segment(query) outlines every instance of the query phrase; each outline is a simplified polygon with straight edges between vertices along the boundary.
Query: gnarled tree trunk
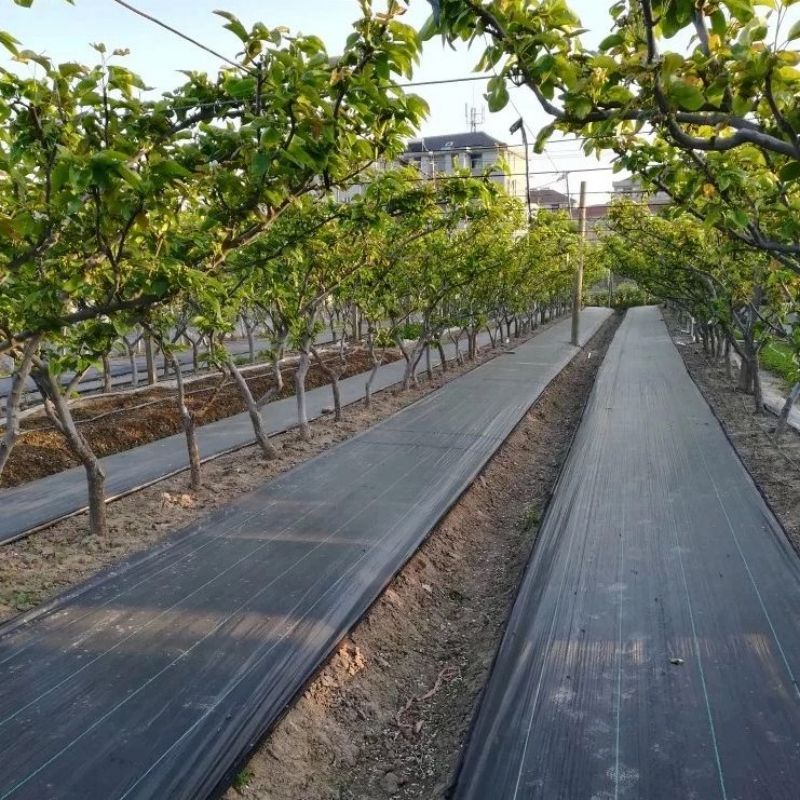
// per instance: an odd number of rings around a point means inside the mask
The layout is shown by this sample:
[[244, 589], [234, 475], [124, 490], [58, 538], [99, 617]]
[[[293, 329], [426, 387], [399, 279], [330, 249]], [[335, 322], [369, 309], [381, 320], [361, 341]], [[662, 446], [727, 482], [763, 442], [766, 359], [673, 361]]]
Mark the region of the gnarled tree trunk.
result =
[[43, 398], [45, 411], [56, 429], [64, 436], [70, 448], [83, 466], [87, 477], [90, 531], [97, 536], [107, 536], [108, 531], [105, 496], [105, 471], [101, 463], [76, 425], [61, 389], [51, 373], [49, 366], [46, 362], [40, 362], [35, 368], [33, 374]]
[[800, 380], [792, 388], [788, 395], [780, 413], [777, 421], [774, 435], [776, 440], [781, 436], [786, 428], [793, 405], [800, 399]]
[[19, 435], [19, 411], [22, 400], [35, 355], [42, 338], [41, 334], [34, 336], [26, 342], [18, 364], [13, 373], [10, 391], [6, 399], [6, 426], [2, 441], [0, 441], [0, 476], [1, 476]]
[[298, 420], [301, 438], [305, 441], [311, 440], [311, 433], [307, 414], [306, 391], [305, 384], [310, 364], [310, 353], [308, 347], [308, 343], [304, 343], [301, 348], [300, 356], [297, 368], [295, 372], [295, 380]]
[[104, 393], [110, 393], [112, 390], [112, 384], [111, 363], [108, 354], [103, 354], [102, 358], [103, 374], [103, 389]]
[[251, 422], [256, 440], [263, 453], [265, 459], [270, 460], [277, 458], [278, 452], [269, 439], [264, 427], [263, 420], [259, 407], [255, 400], [247, 382], [232, 356], [228, 354], [226, 364], [232, 376], [242, 397]]
[[175, 356], [170, 356], [169, 360], [175, 370], [177, 393], [177, 400], [181, 422], [186, 439], [189, 458], [190, 476], [190, 488], [197, 491], [201, 486], [201, 463], [196, 433], [196, 424], [194, 416], [187, 404], [182, 372]]
[[337, 371], [322, 359], [316, 347], [312, 346], [311, 349], [313, 356], [321, 370], [326, 376], [329, 379], [332, 391], [334, 407], [334, 420], [341, 421], [342, 409], [340, 387], [340, 378], [346, 365], [344, 345], [344, 336], [340, 341], [339, 355], [340, 367]]
[[375, 330], [371, 323], [368, 323], [367, 334], [367, 345], [372, 367], [369, 376], [365, 385], [365, 397], [364, 402], [365, 408], [370, 408], [371, 404], [372, 385], [382, 362], [382, 358], [377, 355], [375, 344]]

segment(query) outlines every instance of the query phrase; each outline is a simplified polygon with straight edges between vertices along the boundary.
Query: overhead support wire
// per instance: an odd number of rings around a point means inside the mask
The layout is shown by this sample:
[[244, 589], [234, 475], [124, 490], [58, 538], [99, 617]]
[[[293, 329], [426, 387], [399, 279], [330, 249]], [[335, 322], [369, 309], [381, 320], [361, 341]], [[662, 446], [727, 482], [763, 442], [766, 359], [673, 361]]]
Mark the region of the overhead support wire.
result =
[[216, 57], [236, 68], [254, 74], [254, 71], [241, 64], [236, 62], [188, 35], [155, 17], [122, 0], [111, 0], [116, 4], [162, 28]]

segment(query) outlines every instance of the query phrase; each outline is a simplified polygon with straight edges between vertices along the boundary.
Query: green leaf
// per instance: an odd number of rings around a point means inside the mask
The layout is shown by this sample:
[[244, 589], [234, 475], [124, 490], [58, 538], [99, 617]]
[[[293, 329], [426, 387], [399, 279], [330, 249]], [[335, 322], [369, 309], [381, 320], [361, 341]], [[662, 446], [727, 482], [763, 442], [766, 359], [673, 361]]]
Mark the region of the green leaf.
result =
[[427, 41], [433, 38], [438, 32], [438, 25], [435, 16], [430, 15], [420, 29], [418, 34], [422, 42]]
[[239, 38], [242, 42], [246, 43], [249, 38], [249, 34], [243, 25], [236, 16], [229, 12], [222, 10], [215, 10], [213, 13], [228, 20], [228, 24], [224, 25], [223, 27], [230, 31]]
[[567, 109], [571, 111], [577, 119], [583, 119], [590, 114], [593, 108], [592, 102], [588, 97], [582, 96], [577, 96], [568, 103], [567, 104]]
[[746, 23], [755, 16], [753, 0], [722, 0], [723, 4], [728, 8], [730, 12], [738, 21]]
[[800, 37], [800, 20], [797, 20], [791, 28], [788, 34], [787, 41], [792, 41]]
[[695, 111], [701, 108], [705, 103], [705, 99], [703, 94], [698, 87], [681, 80], [677, 80], [668, 85], [668, 91], [671, 99], [681, 108], [691, 111]]
[[501, 110], [509, 103], [509, 94], [504, 79], [500, 77], [496, 77], [489, 81], [487, 94], [485, 95], [490, 112], [496, 112]]
[[624, 36], [620, 33], [614, 33], [603, 39], [599, 45], [598, 49], [603, 52], [620, 45], [624, 43]]
[[255, 152], [255, 154], [251, 163], [251, 170], [254, 177], [258, 179], [262, 177], [268, 170], [270, 163], [270, 158], [262, 151]]
[[711, 15], [711, 26], [712, 32], [718, 36], [723, 37], [727, 30], [727, 23], [725, 16], [721, 10], [717, 9]]
[[0, 44], [14, 55], [17, 55], [18, 51], [16, 45], [20, 43], [12, 36], [4, 31], [0, 31]]
[[256, 86], [256, 79], [252, 77], [242, 78], [229, 77], [224, 82], [225, 91], [229, 93], [234, 98], [238, 100], [250, 99], [254, 98]]
[[800, 179], [800, 161], [794, 161], [787, 164], [781, 169], [779, 174], [782, 181], [787, 182]]
[[542, 153], [547, 141], [555, 130], [555, 124], [550, 124], [543, 127], [538, 134], [534, 146], [534, 151], [537, 153]]

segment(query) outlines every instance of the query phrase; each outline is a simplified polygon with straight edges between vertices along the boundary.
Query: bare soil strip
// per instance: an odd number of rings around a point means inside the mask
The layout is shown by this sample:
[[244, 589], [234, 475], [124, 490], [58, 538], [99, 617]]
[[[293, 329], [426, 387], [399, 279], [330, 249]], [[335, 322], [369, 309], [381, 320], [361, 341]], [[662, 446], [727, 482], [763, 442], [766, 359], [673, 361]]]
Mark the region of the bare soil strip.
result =
[[772, 414], [755, 415], [752, 410], [752, 397], [736, 390], [735, 382], [726, 375], [724, 364], [715, 362], [702, 352], [702, 344], [687, 343], [686, 337], [682, 336], [675, 319], [665, 313], [665, 319], [678, 349], [690, 374], [721, 423], [729, 438], [786, 531], [793, 546], [800, 554], [800, 433], [789, 426], [778, 443], [773, 436], [776, 419]]
[[[182, 432], [181, 421], [174, 390], [161, 386], [156, 386], [149, 390], [86, 398], [74, 409], [73, 414], [94, 452], [101, 458]], [[80, 464], [42, 410], [25, 418], [21, 424], [21, 434], [0, 479], [0, 488], [11, 487], [63, 471]], [[244, 403], [235, 384], [230, 378], [219, 391], [219, 376], [210, 376], [192, 382], [187, 392], [187, 401], [191, 410], [203, 413], [197, 424], [206, 424], [245, 411]], [[372, 365], [368, 352], [361, 347], [349, 351], [342, 379], [371, 370]], [[260, 370], [246, 371], [245, 376], [255, 397], [263, 396], [274, 384], [270, 367], [266, 365]], [[329, 384], [328, 378], [315, 362], [309, 369], [305, 386], [308, 390]], [[284, 388], [273, 400], [294, 396], [294, 363], [283, 367]], [[398, 350], [388, 349], [382, 352], [385, 364], [401, 358]], [[338, 363], [338, 355], [331, 355], [328, 359]]]
[[324, 450], [371, 426], [453, 379], [504, 351], [487, 348], [480, 351], [477, 359], [459, 368], [451, 363], [444, 374], [437, 368], [432, 382], [426, 381], [424, 369], [420, 376], [420, 387], [409, 391], [387, 390], [375, 393], [369, 411], [361, 404], [344, 407], [342, 421], [337, 423], [329, 416], [311, 422], [312, 440], [307, 443], [300, 440], [295, 429], [271, 438], [280, 452], [279, 461], [265, 462], [256, 446], [251, 446], [206, 463], [203, 468], [204, 487], [198, 492], [188, 492], [186, 473], [176, 475], [108, 505], [109, 537], [101, 540], [88, 532], [88, 516], [84, 513], [62, 521], [34, 535], [4, 546], [0, 560], [0, 622], [32, 609], [130, 554], [150, 547], [168, 534]]
[[549, 387], [475, 482], [394, 581], [240, 773], [225, 800], [242, 797], [263, 800], [369, 800], [384, 797], [438, 799], [447, 790], [480, 691], [484, 683], [539, 524], [606, 349], [620, 320], [614, 316]]

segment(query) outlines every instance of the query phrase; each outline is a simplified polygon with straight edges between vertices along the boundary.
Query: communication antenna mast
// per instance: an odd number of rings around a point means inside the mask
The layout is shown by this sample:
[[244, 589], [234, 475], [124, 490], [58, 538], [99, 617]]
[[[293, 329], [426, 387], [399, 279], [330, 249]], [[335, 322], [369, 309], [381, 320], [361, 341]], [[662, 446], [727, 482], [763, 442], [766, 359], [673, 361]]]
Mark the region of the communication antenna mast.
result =
[[479, 109], [474, 106], [471, 106], [465, 103], [465, 119], [470, 132], [476, 132], [479, 126], [484, 124], [485, 120], [485, 110], [483, 107]]

